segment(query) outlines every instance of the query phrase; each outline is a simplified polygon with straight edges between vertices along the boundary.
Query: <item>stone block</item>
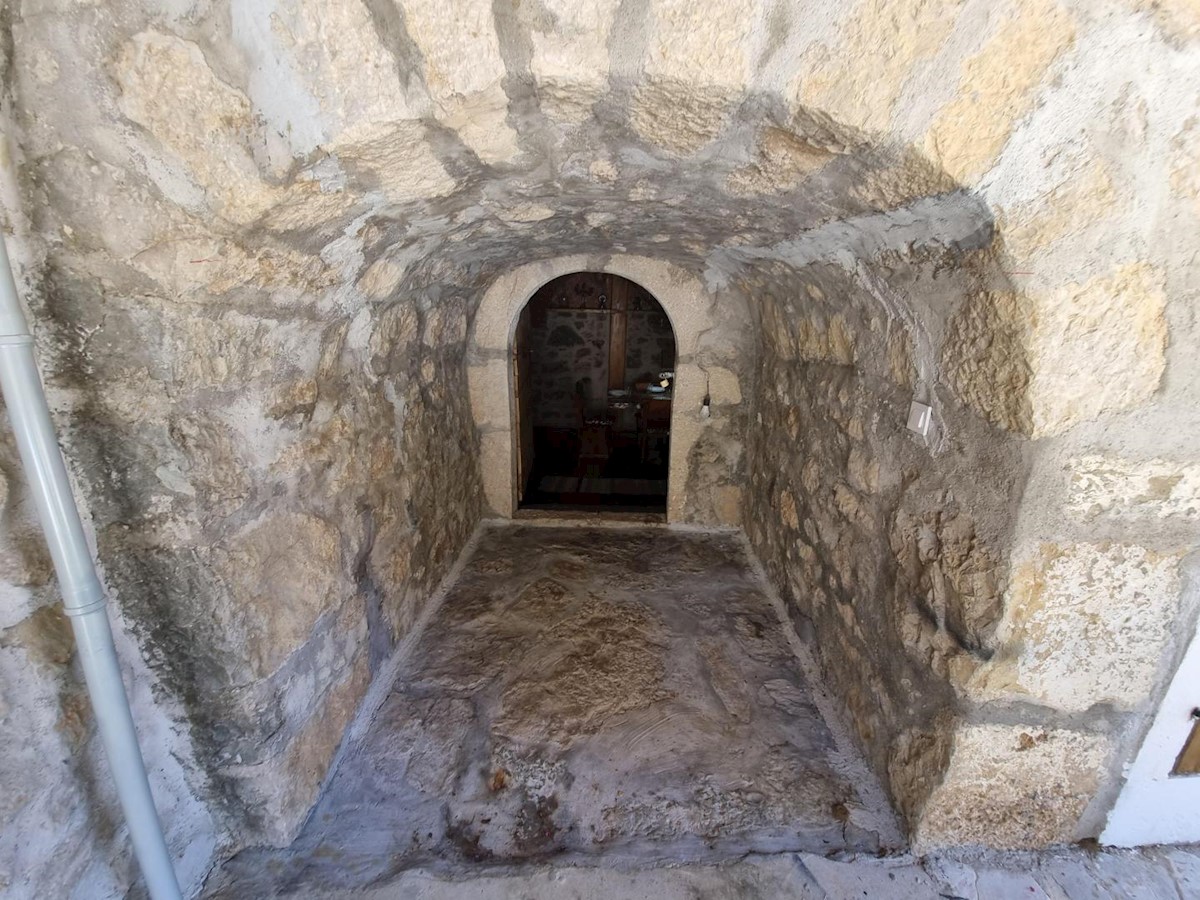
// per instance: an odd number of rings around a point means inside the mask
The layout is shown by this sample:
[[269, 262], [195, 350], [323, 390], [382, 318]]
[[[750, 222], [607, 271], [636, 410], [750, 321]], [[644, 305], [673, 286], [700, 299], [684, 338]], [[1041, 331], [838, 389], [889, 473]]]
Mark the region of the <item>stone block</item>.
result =
[[1165, 366], [1166, 337], [1165, 301], [1162, 274], [1144, 263], [1133, 263], [1081, 284], [1071, 284], [1039, 295], [992, 292], [969, 297], [951, 319], [943, 349], [943, 365], [961, 400], [997, 425], [1037, 437], [1060, 433], [1076, 424], [1139, 405], [1151, 397], [1157, 389]]
[[243, 644], [245, 655], [252, 669], [261, 677], [273, 673], [288, 656], [307, 641], [319, 616], [338, 607], [354, 590], [342, 570], [338, 530], [318, 517], [299, 513], [288, 513], [264, 518], [214, 554], [219, 574], [231, 588], [235, 606], [226, 613], [229, 638]]
[[1028, 394], [1031, 375], [1027, 349], [1029, 312], [1027, 300], [1016, 294], [1007, 292], [988, 292], [968, 297], [948, 323], [946, 340], [942, 352], [942, 364], [957, 395], [969, 407], [994, 424], [1013, 432], [1029, 432], [1031, 416]]
[[1032, 433], [1035, 437], [1058, 433], [1075, 424], [1142, 404], [1156, 392], [1164, 370], [1167, 335], [1163, 274], [1145, 263], [1133, 263], [1081, 284], [1071, 284], [1035, 300], [1030, 341]]
[[1079, 819], [1098, 787], [1101, 771], [1111, 748], [1106, 737], [1085, 732], [1016, 725], [965, 725], [957, 732], [948, 768], [940, 785], [935, 789], [916, 822], [914, 844], [918, 852], [956, 845], [981, 846], [1010, 850], [1045, 847], [1072, 842]]
[[926, 151], [958, 182], [972, 185], [992, 166], [1016, 124], [1033, 104], [1037, 89], [1053, 62], [1074, 42], [1076, 30], [1072, 14], [1053, 0], [1021, 0], [1014, 16], [1000, 22], [984, 46], [962, 64], [957, 96], [940, 111], [925, 139]]
[[484, 431], [511, 428], [511, 413], [509, 399], [509, 367], [505, 359], [491, 359], [482, 363], [469, 366], [467, 372], [472, 414], [476, 426]]
[[480, 460], [486, 504], [494, 513], [504, 516], [510, 515], [514, 505], [513, 483], [512, 431], [507, 430], [483, 432], [480, 436]]
[[132, 121], [142, 126], [186, 166], [189, 174], [223, 216], [242, 224], [254, 220], [277, 199], [276, 192], [262, 181], [244, 143], [253, 122], [253, 110], [245, 95], [220, 80], [210, 69], [198, 45], [175, 36], [147, 30], [134, 36], [122, 49], [114, 64], [114, 75], [121, 88], [120, 110]]
[[672, 155], [682, 157], [690, 156], [715, 139], [729, 122], [737, 94], [733, 90], [709, 85], [701, 87], [671, 81], [653, 80], [642, 84], [637, 91], [631, 113], [631, 122], [643, 139], [662, 148]]
[[443, 5], [433, 0], [406, 0], [403, 7], [405, 28], [419, 51], [425, 72], [425, 84], [439, 108], [438, 118], [459, 133], [464, 142], [487, 164], [508, 162], [517, 152], [516, 136], [506, 121], [508, 100], [501, 85], [507, 74], [496, 29], [496, 19], [490, 2], [475, 0], [457, 5], [452, 23], [446, 18]]
[[[825, 112], [852, 127], [874, 131], [883, 131], [891, 124], [893, 108], [913, 70], [937, 54], [952, 30], [964, 4], [962, 0], [938, 0], [914, 3], [909, 0], [870, 0], [857, 4], [841, 25], [836, 39], [821, 43], [806, 54], [797, 91], [800, 101], [806, 105]], [[888, 52], [877, 52], [885, 45]]]
[[1200, 464], [1159, 458], [1141, 460], [1096, 454], [1072, 458], [1068, 463], [1069, 482], [1067, 508], [1078, 520], [1089, 521], [1097, 518], [1146, 519], [1194, 521], [1200, 517]]
[[617, 10], [613, 5], [572, 0], [546, 0], [540, 6], [555, 20], [556, 28], [551, 32], [534, 29], [530, 31], [531, 50], [530, 71], [537, 81], [542, 109], [554, 119], [571, 122], [580, 121], [589, 114], [591, 105], [606, 91], [609, 68], [609, 38]]
[[243, 784], [246, 797], [261, 825], [259, 832], [267, 844], [282, 847], [292, 840], [312, 805], [345, 732], [370, 681], [370, 672], [364, 652], [345, 676], [318, 700], [308, 720], [277, 755], [253, 767], [230, 767], [229, 774]]
[[1045, 544], [1014, 570], [1006, 614], [997, 634], [998, 649], [992, 660], [980, 668], [967, 689], [978, 699], [1029, 699], [1064, 711], [1081, 712], [1103, 702], [1130, 710], [1147, 699], [1157, 679], [1159, 662], [1172, 632], [1181, 594], [1179, 555], [1163, 554], [1133, 545], [1087, 543], [1061, 546]]

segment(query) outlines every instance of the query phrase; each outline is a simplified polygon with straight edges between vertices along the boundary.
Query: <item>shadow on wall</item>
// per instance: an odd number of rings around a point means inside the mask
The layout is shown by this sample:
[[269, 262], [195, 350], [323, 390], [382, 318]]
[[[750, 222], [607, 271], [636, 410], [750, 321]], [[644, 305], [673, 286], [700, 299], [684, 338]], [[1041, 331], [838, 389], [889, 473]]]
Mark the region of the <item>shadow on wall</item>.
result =
[[[761, 345], [755, 404], [758, 422], [748, 442], [747, 532], [803, 635], [816, 644], [826, 679], [845, 704], [869, 758], [888, 786], [899, 811], [914, 825], [949, 763], [961, 692], [975, 671], [996, 652], [1016, 509], [1025, 473], [1022, 435], [990, 422], [951, 387], [979, 365], [962, 334], [980, 297], [999, 286], [988, 249], [931, 248], [924, 253], [859, 266], [857, 272], [829, 262], [794, 268], [778, 264], [757, 266], [741, 282], [759, 316]], [[1024, 415], [1022, 383], [1011, 381], [971, 387], [992, 390], [1012, 425]], [[926, 437], [906, 429], [909, 407], [914, 398], [934, 408], [933, 427]], [[1016, 354], [1004, 362], [1019, 380], [1028, 365]]]

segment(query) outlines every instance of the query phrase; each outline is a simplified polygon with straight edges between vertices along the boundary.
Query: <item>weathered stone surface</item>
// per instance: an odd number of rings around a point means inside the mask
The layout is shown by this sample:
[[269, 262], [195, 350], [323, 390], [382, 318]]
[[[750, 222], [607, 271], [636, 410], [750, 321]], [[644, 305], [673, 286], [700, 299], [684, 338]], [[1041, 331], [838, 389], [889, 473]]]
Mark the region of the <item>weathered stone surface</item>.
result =
[[[1145, 264], [1132, 264], [1082, 284], [1074, 284], [1033, 297], [1004, 292], [992, 292], [973, 297], [952, 320], [942, 360], [961, 399], [991, 420], [1007, 429], [1042, 436], [1061, 432], [1080, 422], [1140, 404], [1157, 390], [1165, 364], [1166, 326], [1161, 275]], [[1108, 376], [1114, 370], [1123, 373], [1119, 379]]]
[[1069, 490], [1067, 507], [1076, 516], [1084, 520], [1106, 517], [1194, 520], [1200, 517], [1200, 465], [1190, 462], [1153, 459], [1141, 461], [1123, 457], [1091, 455], [1071, 459], [1068, 463]]
[[362, 739], [353, 748], [296, 844], [284, 852], [245, 851], [211, 881], [209, 896], [260, 895], [299, 875], [314, 888], [350, 888], [417, 865], [468, 872], [481, 861], [592, 860], [616, 847], [628, 857], [716, 853], [833, 847], [886, 850], [896, 834], [866, 775], [853, 785], [842, 771], [860, 771], [818, 713], [814, 696], [736, 536], [661, 529], [522, 527], [506, 525], [487, 530]]
[[[1033, 435], [1055, 434], [1079, 422], [1138, 405], [1156, 392], [1164, 369], [1167, 332], [1162, 275], [1144, 263], [1122, 266], [1111, 273], [1081, 284], [1073, 284], [1038, 299], [1032, 315], [1029, 358], [1032, 371], [1030, 397]], [[1121, 372], [1120, 378], [1111, 377], [1112, 372]]]
[[[967, 437], [938, 458], [916, 448], [903, 429], [911, 395], [908, 366], [931, 372], [942, 322], [932, 312], [900, 323], [890, 318], [884, 289], [925, 294], [930, 308], [971, 309], [970, 281], [938, 283], [918, 264], [895, 265], [885, 286], [829, 265], [760, 275], [746, 287], [761, 299], [764, 352], [755, 399], [759, 426], [751, 439], [746, 528], [774, 583], [797, 617], [815, 631], [824, 674], [849, 711], [854, 727], [902, 813], [916, 817], [945, 764], [953, 722], [944, 715], [950, 695], [990, 653], [994, 629], [1001, 616], [1011, 498], [1020, 477], [1015, 439], [943, 404], [942, 410]], [[977, 465], [988, 469], [987, 481], [964, 475]], [[897, 332], [907, 352], [892, 352]]]
[[731, 173], [726, 186], [732, 194], [747, 196], [791, 190], [800, 185], [809, 175], [822, 167], [834, 154], [784, 129], [769, 128], [759, 142], [757, 159], [749, 166]]
[[309, 721], [284, 748], [279, 756], [260, 762], [253, 771], [231, 767], [230, 774], [248, 784], [247, 793], [263, 823], [261, 831], [265, 839], [282, 845], [294, 837], [296, 823], [301, 822], [309, 810], [348, 725], [368, 684], [370, 673], [365, 652], [345, 677], [315, 701]]
[[[904, 0], [869, 0], [856, 4], [834, 38], [809, 51], [799, 91], [801, 100], [858, 128], [874, 131], [886, 130], [890, 125], [893, 108], [915, 66], [937, 54], [953, 28], [963, 0], [932, 0], [913, 4]], [[885, 45], [888, 52], [878, 52]]]
[[710, 87], [698, 90], [686, 83], [660, 79], [646, 82], [637, 89], [630, 120], [643, 139], [655, 143], [674, 156], [690, 156], [715, 139], [730, 121], [736, 94], [728, 88]]
[[463, 4], [456, 11], [456, 28], [445, 28], [444, 7], [435, 0], [412, 0], [404, 4], [404, 25], [421, 54], [425, 70], [425, 86], [440, 107], [439, 118], [457, 133], [484, 163], [492, 164], [508, 162], [517, 152], [516, 136], [506, 121], [508, 100], [501, 85], [506, 72], [500, 49], [492, 6], [485, 0]]
[[287, 657], [306, 642], [318, 617], [326, 610], [340, 607], [354, 588], [340, 577], [338, 532], [314, 516], [281, 515], [252, 526], [246, 533], [232, 536], [228, 549], [218, 553], [216, 566], [220, 577], [245, 586], [237, 608], [230, 611], [230, 621], [221, 625], [245, 642], [248, 661], [260, 677], [270, 675]]
[[1002, 651], [981, 668], [969, 688], [974, 695], [989, 699], [1026, 697], [1062, 710], [1081, 711], [1105, 703], [1128, 709], [1145, 701], [1157, 679], [1159, 664], [1180, 599], [1179, 556], [1153, 552], [1137, 546], [1084, 544], [1076, 546], [1042, 546], [1033, 558], [1015, 568], [1005, 621], [1001, 627]]
[[927, 802], [915, 840], [920, 849], [963, 844], [1009, 849], [1039, 847], [1074, 842], [1079, 818], [1097, 788], [1100, 769], [1111, 747], [1103, 736], [1074, 731], [1026, 726], [981, 725], [964, 727], [957, 732], [950, 764], [943, 780]]
[[1152, 14], [1157, 23], [1174, 37], [1181, 39], [1195, 39], [1200, 37], [1200, 11], [1193, 0], [1127, 0], [1127, 4], [1137, 11]]
[[[1172, 189], [1180, 195], [1190, 199], [1197, 215], [1200, 215], [1200, 177], [1193, 162], [1200, 156], [1200, 120], [1192, 117], [1171, 141], [1171, 168], [1170, 181]], [[1193, 29], [1200, 36], [1200, 14], [1194, 17]]]
[[1029, 203], [1003, 210], [1001, 227], [1005, 251], [1024, 266], [1033, 257], [1066, 237], [1083, 231], [1119, 211], [1121, 198], [1117, 195], [1112, 168], [1103, 159], [1092, 158], [1082, 160], [1067, 170], [1067, 177]]
[[958, 86], [958, 97], [940, 111], [925, 139], [926, 149], [947, 173], [962, 183], [972, 183], [988, 170], [1008, 138], [1017, 121], [1032, 105], [1034, 92], [1050, 65], [1074, 41], [1076, 30], [1072, 15], [1054, 0], [1023, 0], [1011, 18], [1001, 18], [983, 49], [964, 62]]
[[[273, 191], [260, 179], [248, 146], [254, 114], [245, 95], [219, 80], [207, 64], [199, 47], [172, 35], [150, 31], [137, 34], [117, 58], [115, 75], [121, 88], [121, 111], [130, 119], [148, 130], [160, 145], [185, 163], [188, 175], [222, 215], [237, 223], [251, 222], [276, 200]], [[179, 185], [175, 191], [187, 191], [187, 186]]]
[[1019, 295], [1007, 292], [989, 292], [969, 297], [950, 322], [941, 361], [955, 390], [963, 402], [992, 422], [1010, 431], [1026, 432], [1031, 428], [1030, 387], [1031, 375], [1028, 342], [1028, 301]]
[[590, 116], [591, 106], [606, 92], [610, 63], [608, 40], [618, 10], [611, 4], [583, 2], [576, 0], [549, 0], [541, 5], [556, 22], [554, 31], [530, 30], [531, 50], [530, 71], [537, 81], [541, 109], [556, 119], [576, 122]]

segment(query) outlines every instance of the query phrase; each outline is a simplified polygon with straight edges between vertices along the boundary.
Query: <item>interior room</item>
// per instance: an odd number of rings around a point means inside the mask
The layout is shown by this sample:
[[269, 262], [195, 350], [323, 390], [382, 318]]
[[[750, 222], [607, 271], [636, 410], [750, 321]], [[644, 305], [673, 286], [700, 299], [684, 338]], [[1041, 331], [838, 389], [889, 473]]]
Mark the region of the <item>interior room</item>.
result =
[[[665, 512], [675, 354], [674, 334], [666, 312], [646, 290], [620, 276], [584, 272], [562, 276], [539, 288], [520, 315], [515, 338], [515, 391], [519, 441], [532, 443], [532, 448], [521, 447], [518, 458], [530, 466], [518, 475], [522, 508], [606, 507], [614, 511]], [[519, 423], [527, 415], [533, 431], [528, 435]]]

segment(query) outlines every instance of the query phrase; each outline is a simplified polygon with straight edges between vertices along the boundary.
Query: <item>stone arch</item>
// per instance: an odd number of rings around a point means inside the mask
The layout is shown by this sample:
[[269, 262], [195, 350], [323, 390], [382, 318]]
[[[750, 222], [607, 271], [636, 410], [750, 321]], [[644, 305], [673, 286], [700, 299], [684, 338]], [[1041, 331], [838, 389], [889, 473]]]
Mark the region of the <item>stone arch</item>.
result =
[[[675, 400], [672, 413], [668, 485], [667, 520], [672, 523], [689, 521], [689, 461], [707, 423], [700, 411], [706, 392], [712, 397], [714, 413], [741, 402], [735, 376], [724, 367], [712, 365], [702, 346], [702, 335], [715, 325], [713, 296], [696, 276], [670, 263], [636, 255], [591, 256], [571, 255], [522, 265], [496, 278], [484, 293], [468, 335], [468, 370], [470, 398], [480, 441], [483, 486], [486, 502], [494, 514], [511, 519], [517, 507], [516, 462], [517, 445], [514, 439], [515, 402], [510, 357], [519, 314], [540, 287], [553, 279], [577, 271], [594, 271], [621, 276], [644, 287], [657, 299], [669, 318], [676, 337]], [[723, 512], [720, 524], [736, 524], [736, 512], [731, 508]], [[713, 390], [716, 370], [719, 390]]]

